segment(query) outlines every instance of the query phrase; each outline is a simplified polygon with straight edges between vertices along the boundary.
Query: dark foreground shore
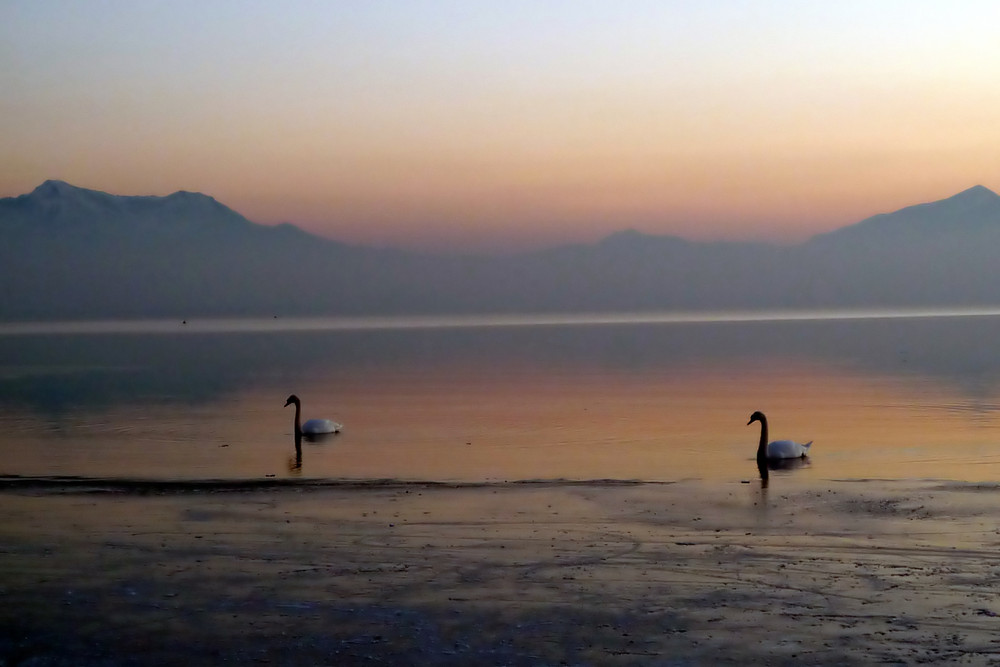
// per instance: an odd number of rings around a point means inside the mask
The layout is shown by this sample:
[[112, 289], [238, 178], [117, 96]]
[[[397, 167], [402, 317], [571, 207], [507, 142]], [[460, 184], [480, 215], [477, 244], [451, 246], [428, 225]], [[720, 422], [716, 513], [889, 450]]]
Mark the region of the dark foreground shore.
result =
[[600, 665], [1000, 663], [1000, 488], [993, 485], [880, 482], [832, 482], [810, 488], [779, 476], [766, 491], [758, 484], [525, 484], [461, 487], [402, 485], [190, 489], [14, 485], [0, 489], [0, 665], [139, 665], [162, 664], [291, 665]]

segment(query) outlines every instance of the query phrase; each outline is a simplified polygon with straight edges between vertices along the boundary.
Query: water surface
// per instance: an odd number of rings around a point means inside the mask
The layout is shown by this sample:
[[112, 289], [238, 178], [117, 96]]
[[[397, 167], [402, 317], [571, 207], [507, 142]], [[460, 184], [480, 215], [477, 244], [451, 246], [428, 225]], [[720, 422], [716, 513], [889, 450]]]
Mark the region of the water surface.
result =
[[[809, 465], [785, 474], [826, 479], [942, 479], [1000, 482], [1000, 359], [993, 344], [1000, 334], [1000, 310], [698, 314], [346, 320], [234, 320], [21, 324], [0, 325], [0, 475], [110, 477], [137, 479], [248, 479], [317, 478], [494, 481], [534, 479], [739, 480], [753, 478], [757, 427], [745, 425], [751, 412], [761, 409], [770, 417], [772, 437], [815, 441]], [[290, 392], [302, 397], [304, 417], [329, 417], [346, 424], [343, 434], [295, 450], [290, 409], [281, 407]]]

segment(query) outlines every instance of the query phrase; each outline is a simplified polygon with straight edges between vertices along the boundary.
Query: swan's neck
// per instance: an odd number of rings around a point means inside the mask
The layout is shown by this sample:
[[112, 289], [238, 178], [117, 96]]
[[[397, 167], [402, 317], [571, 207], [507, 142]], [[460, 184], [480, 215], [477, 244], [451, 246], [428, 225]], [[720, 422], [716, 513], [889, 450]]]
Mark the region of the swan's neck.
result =
[[295, 409], [294, 420], [294, 428], [296, 435], [301, 435], [300, 413], [301, 409], [300, 404], [297, 400], [294, 404]]
[[757, 459], [760, 460], [766, 459], [767, 454], [766, 453], [768, 438], [768, 428], [766, 418], [762, 418], [760, 421], [761, 427], [760, 439], [757, 454]]

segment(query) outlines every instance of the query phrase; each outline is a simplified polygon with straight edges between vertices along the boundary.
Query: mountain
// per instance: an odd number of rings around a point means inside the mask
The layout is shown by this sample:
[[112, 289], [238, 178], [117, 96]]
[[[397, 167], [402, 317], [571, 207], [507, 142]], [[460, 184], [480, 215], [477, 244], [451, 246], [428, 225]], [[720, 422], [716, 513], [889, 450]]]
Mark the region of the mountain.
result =
[[813, 275], [817, 282], [814, 297], [821, 300], [838, 299], [849, 303], [866, 301], [890, 305], [973, 304], [1000, 303], [1000, 286], [997, 282], [996, 250], [1000, 245], [1000, 196], [980, 184], [946, 199], [904, 208], [895, 212], [873, 216], [858, 223], [811, 239], [800, 250], [801, 259], [814, 268]]
[[255, 224], [207, 195], [181, 191], [165, 197], [120, 196], [79, 188], [60, 181], [47, 181], [27, 195], [0, 199], [0, 320], [71, 318], [238, 316], [632, 310], [934, 305], [1000, 303], [994, 256], [1000, 240], [1000, 196], [980, 185], [943, 200], [879, 215], [792, 247], [760, 243], [704, 243], [625, 230], [594, 244], [567, 245], [508, 256], [438, 255], [348, 245], [309, 234], [290, 224], [268, 226]]
[[124, 197], [76, 187], [62, 181], [48, 180], [26, 195], [0, 201], [3, 212], [3, 221], [8, 231], [55, 233], [72, 233], [86, 230], [90, 232], [101, 230], [112, 233], [127, 229], [140, 234], [165, 234], [178, 235], [184, 232], [184, 225], [213, 227], [218, 231], [243, 232], [252, 225], [245, 218], [206, 195], [181, 191], [166, 197]]
[[946, 199], [907, 207], [892, 213], [876, 215], [850, 226], [814, 237], [808, 243], [814, 247], [822, 246], [857, 247], [877, 243], [895, 246], [933, 242], [947, 242], [949, 238], [962, 242], [977, 239], [983, 234], [990, 236], [1000, 233], [1000, 196], [980, 184]]
[[[232, 315], [305, 310], [309, 293], [301, 288], [312, 280], [309, 264], [339, 266], [346, 260], [362, 265], [376, 253], [312, 236], [291, 225], [259, 226], [208, 196], [181, 191], [165, 197], [123, 197], [75, 187], [61, 181], [47, 181], [27, 195], [0, 200], [0, 275], [5, 286], [2, 319], [210, 314]], [[340, 284], [346, 277], [332, 273]]]

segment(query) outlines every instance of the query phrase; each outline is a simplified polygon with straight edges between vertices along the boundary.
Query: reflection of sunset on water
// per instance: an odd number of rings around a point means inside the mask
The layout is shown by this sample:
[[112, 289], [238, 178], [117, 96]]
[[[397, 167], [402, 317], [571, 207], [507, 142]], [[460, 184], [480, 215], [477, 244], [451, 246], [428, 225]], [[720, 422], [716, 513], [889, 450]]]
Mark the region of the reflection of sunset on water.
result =
[[[999, 479], [1000, 468], [989, 469], [989, 448], [1000, 431], [1000, 417], [988, 413], [972, 420], [954, 405], [963, 400], [928, 382], [866, 376], [820, 365], [792, 362], [777, 370], [760, 364], [680, 370], [667, 374], [613, 374], [540, 372], [528, 368], [508, 369], [484, 378], [474, 371], [450, 376], [452, 382], [426, 384], [413, 378], [398, 380], [387, 394], [371, 395], [353, 421], [360, 427], [355, 435], [344, 440], [337, 461], [349, 469], [357, 465], [362, 477], [397, 470], [390, 476], [461, 479], [600, 478], [674, 480], [688, 477], [720, 479], [755, 476], [753, 458], [759, 431], [745, 426], [751, 410], [765, 408], [771, 419], [771, 439], [815, 440], [809, 467], [794, 474], [824, 478], [961, 478], [976, 472], [984, 479]], [[403, 429], [388, 424], [384, 414], [405, 414]]]
[[674, 480], [692, 478], [731, 480], [755, 478], [754, 456], [759, 430], [745, 425], [751, 411], [761, 409], [769, 416], [771, 439], [814, 440], [808, 467], [771, 473], [806, 478], [933, 478], [1000, 480], [1000, 459], [994, 451], [1000, 420], [988, 397], [966, 397], [949, 384], [922, 377], [890, 377], [814, 361], [772, 356], [767, 359], [681, 364], [664, 367], [611, 368], [585, 363], [540, 365], [517, 359], [427, 363], [401, 360], [385, 367], [350, 367], [300, 380], [294, 389], [345, 424], [345, 432], [323, 442], [303, 441], [298, 451], [277, 389], [241, 391], [227, 400], [180, 411], [168, 406], [115, 407], [97, 414], [69, 415], [54, 432], [21, 418], [15, 456], [7, 456], [7, 474], [190, 478], [315, 477], [487, 481], [556, 478]]

